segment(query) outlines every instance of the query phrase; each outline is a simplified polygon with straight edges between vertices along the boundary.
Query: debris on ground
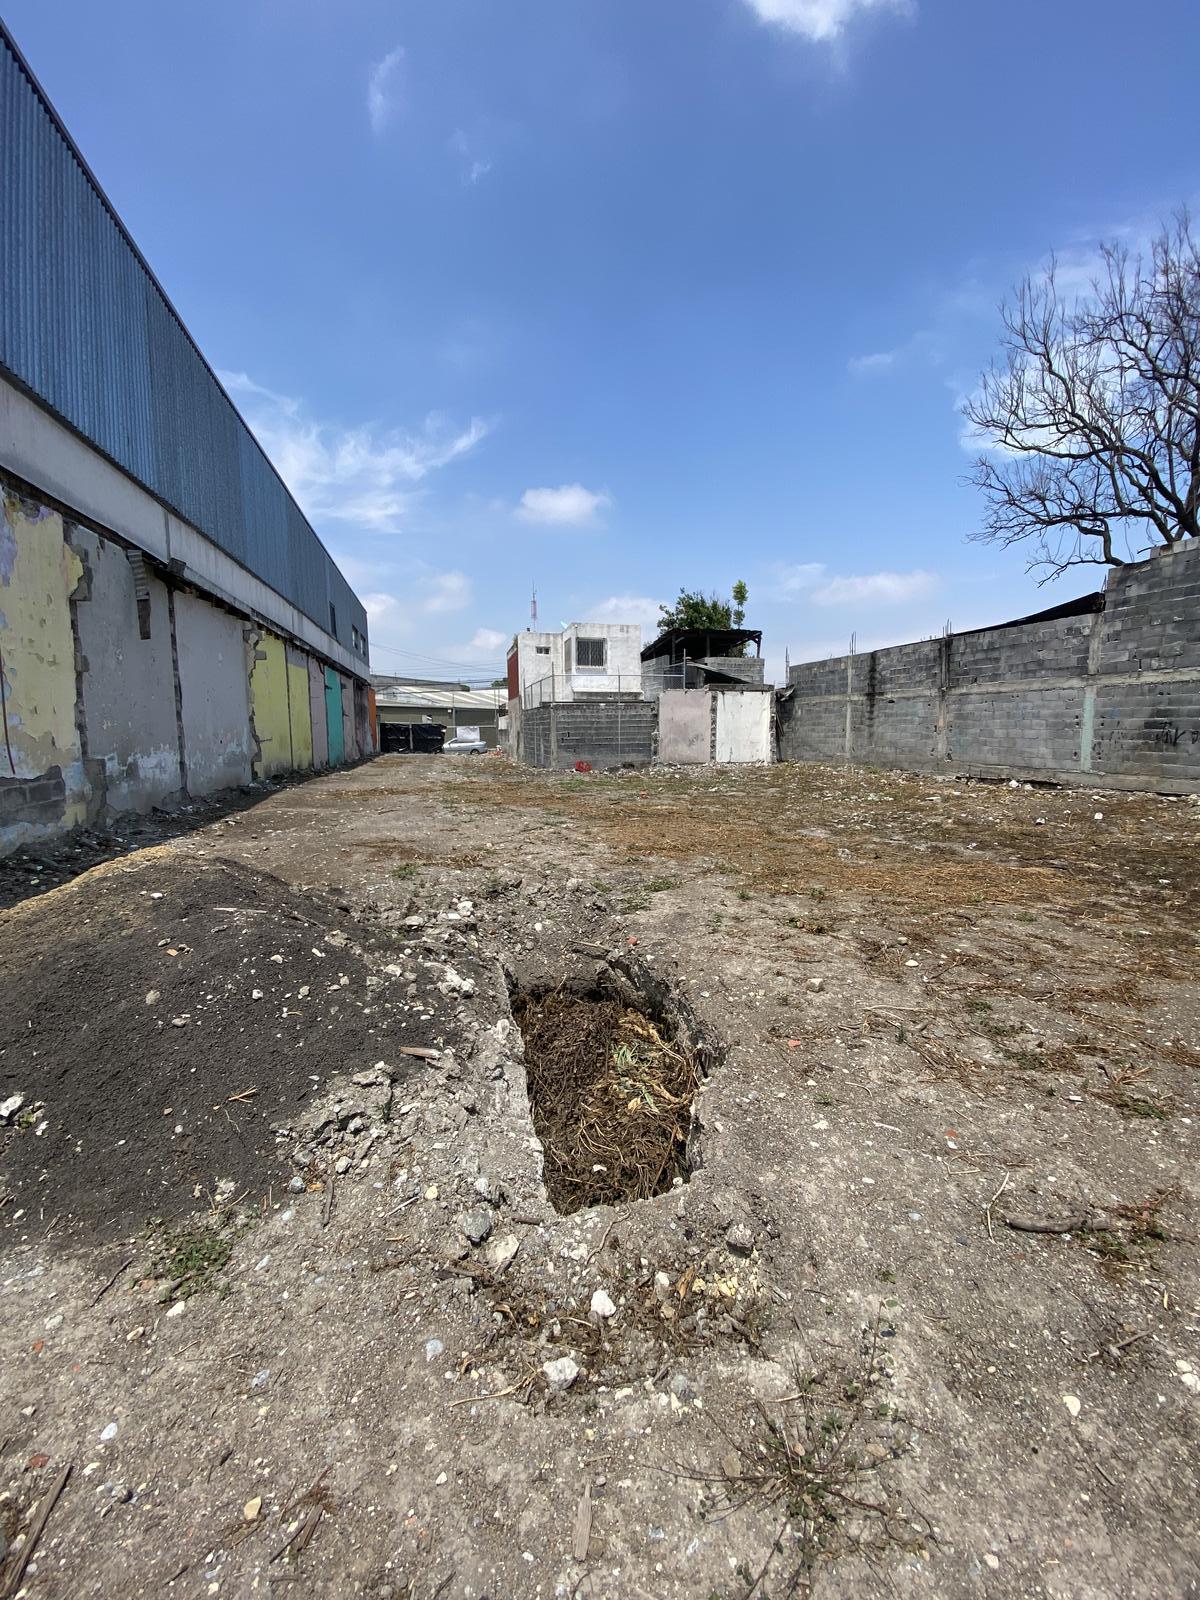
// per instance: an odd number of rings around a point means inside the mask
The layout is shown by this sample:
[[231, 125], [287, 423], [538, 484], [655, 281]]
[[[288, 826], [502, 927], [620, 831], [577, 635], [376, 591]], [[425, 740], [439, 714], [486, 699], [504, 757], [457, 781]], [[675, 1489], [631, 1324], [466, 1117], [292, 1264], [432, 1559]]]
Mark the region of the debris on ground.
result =
[[1200, 1583], [1200, 1335], [1197, 1331], [1200, 806], [1186, 802], [826, 767], [558, 773], [393, 757], [259, 794], [235, 816], [202, 807], [169, 843], [151, 826], [89, 856], [50, 851], [0, 872], [5, 1037], [0, 1046], [0, 1132], [0, 1582], [30, 1595], [191, 1593], [242, 1600], [294, 1583], [315, 1600], [628, 1594], [671, 1600], [982, 1592], [1154, 1600]]
[[519, 998], [513, 1010], [524, 1039], [526, 1072], [535, 1128], [546, 1152], [546, 1189], [557, 1210], [566, 1214], [586, 1206], [647, 1198], [667, 1191], [687, 1174], [686, 1150], [699, 1071], [692, 1057], [666, 1040], [651, 1018], [617, 1001], [562, 992]]

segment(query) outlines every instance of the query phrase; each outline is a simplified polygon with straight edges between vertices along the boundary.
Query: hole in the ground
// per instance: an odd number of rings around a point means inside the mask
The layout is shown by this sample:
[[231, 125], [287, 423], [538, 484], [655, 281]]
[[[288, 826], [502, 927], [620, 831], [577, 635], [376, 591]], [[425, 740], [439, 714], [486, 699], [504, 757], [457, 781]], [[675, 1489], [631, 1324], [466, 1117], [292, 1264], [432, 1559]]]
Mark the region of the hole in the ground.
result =
[[598, 977], [568, 981], [553, 989], [513, 987], [512, 1010], [524, 1038], [526, 1076], [533, 1123], [544, 1150], [544, 1181], [551, 1203], [561, 1215], [591, 1206], [647, 1199], [669, 1190], [698, 1164], [699, 1129], [693, 1103], [699, 1084], [716, 1060], [716, 1047], [699, 1026], [686, 1003], [638, 963], [624, 961], [602, 969]]

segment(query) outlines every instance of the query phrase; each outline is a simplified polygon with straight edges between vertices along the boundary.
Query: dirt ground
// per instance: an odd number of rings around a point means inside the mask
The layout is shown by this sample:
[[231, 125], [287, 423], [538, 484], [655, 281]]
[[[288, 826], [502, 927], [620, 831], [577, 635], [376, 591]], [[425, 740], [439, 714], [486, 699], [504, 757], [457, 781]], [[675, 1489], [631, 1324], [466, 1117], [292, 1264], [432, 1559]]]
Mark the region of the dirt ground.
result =
[[[34, 1597], [295, 1594], [397, 1600], [565, 1597], [1200, 1596], [1200, 1302], [1196, 1160], [1200, 807], [1195, 801], [932, 780], [866, 770], [787, 767], [576, 775], [523, 772], [504, 761], [394, 756], [278, 790], [232, 815], [203, 814], [0, 867], [0, 1336], [0, 1590]], [[663, 1074], [638, 1076], [640, 1013], [701, 1075], [680, 1169], [684, 1114], [670, 1102], [675, 1182], [653, 1198], [557, 1213], [546, 1192], [514, 1011], [559, 990], [605, 996], [606, 1038], [630, 1040], [612, 1083], [663, 1119]]]

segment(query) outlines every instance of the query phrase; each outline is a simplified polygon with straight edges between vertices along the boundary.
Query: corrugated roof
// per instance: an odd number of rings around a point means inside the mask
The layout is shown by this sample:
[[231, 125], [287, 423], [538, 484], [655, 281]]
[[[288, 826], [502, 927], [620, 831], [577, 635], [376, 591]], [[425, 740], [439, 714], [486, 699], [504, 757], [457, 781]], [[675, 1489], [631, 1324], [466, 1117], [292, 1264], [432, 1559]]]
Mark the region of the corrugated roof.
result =
[[440, 690], [417, 686], [396, 685], [390, 688], [376, 690], [377, 707], [400, 706], [439, 709], [490, 711], [498, 710], [507, 700], [507, 691], [500, 689], [468, 690]]
[[0, 369], [107, 458], [350, 649], [353, 626], [366, 638], [366, 612], [188, 331], [0, 21]]

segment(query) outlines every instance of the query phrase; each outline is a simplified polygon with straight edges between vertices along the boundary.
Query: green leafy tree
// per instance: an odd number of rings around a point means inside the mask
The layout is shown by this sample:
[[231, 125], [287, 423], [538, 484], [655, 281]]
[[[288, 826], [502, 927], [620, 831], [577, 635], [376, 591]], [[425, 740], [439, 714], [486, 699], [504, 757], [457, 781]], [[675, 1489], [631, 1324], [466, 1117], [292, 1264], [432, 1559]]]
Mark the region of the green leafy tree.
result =
[[659, 621], [660, 632], [672, 629], [705, 629], [718, 630], [742, 627], [749, 593], [746, 584], [739, 579], [733, 586], [731, 600], [723, 600], [717, 595], [681, 589], [674, 606], [661, 606]]

